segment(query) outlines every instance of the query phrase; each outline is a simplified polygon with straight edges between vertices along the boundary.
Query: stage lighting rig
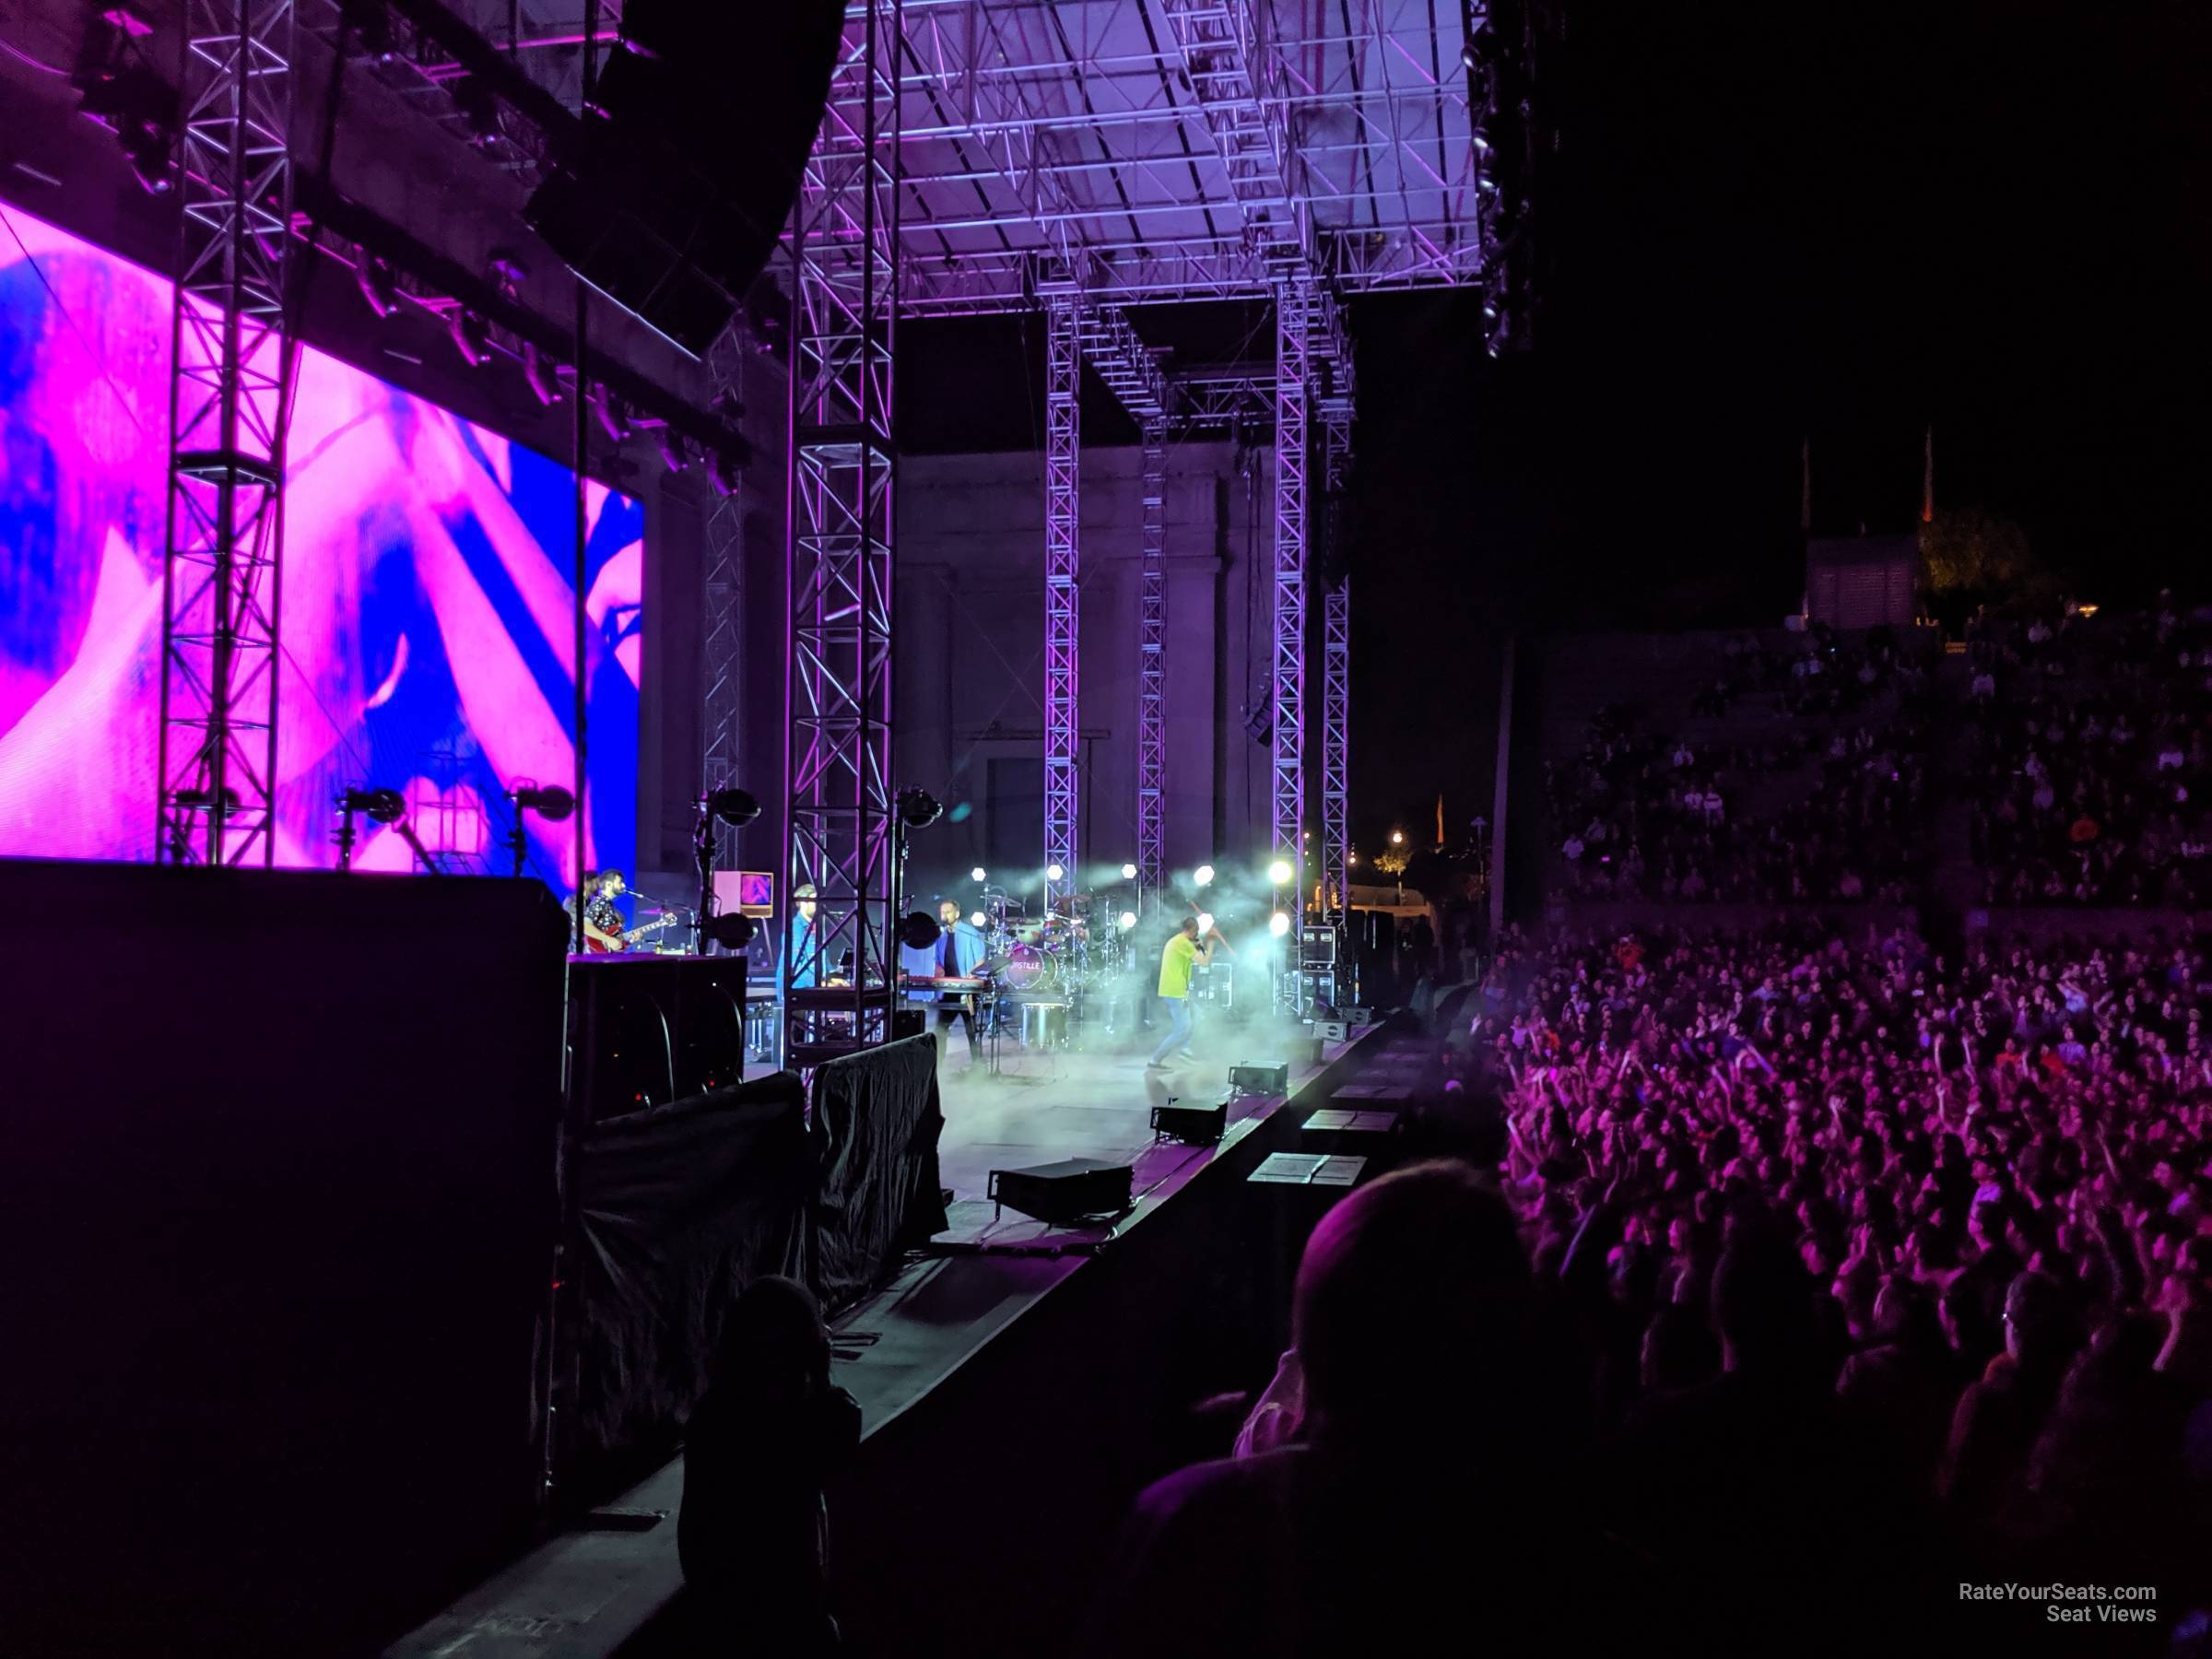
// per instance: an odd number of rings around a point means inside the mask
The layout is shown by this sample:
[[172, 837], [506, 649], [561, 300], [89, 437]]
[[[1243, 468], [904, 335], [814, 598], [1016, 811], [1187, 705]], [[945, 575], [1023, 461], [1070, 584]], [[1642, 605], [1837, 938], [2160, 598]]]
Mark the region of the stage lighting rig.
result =
[[355, 267], [356, 282], [365, 302], [379, 319], [388, 318], [400, 306], [400, 297], [394, 274], [388, 262], [357, 243]]
[[528, 846], [524, 813], [534, 813], [546, 822], [562, 822], [576, 810], [576, 798], [568, 789], [558, 784], [542, 786], [525, 782], [512, 787], [508, 793], [514, 808], [513, 825], [508, 838], [514, 878], [522, 877], [525, 870]]
[[[759, 818], [762, 809], [758, 800], [743, 788], [726, 786], [705, 791], [698, 797], [693, 852], [700, 879], [698, 952], [704, 954], [710, 942], [740, 950], [751, 939], [753, 930], [750, 918], [717, 916], [712, 881], [719, 853], [717, 824], [739, 830]], [[743, 937], [735, 937], [737, 930], [724, 924], [744, 921]]]
[[384, 787], [364, 789], [348, 787], [336, 797], [341, 821], [335, 839], [338, 850], [337, 871], [350, 873], [354, 848], [358, 838], [355, 820], [357, 815], [367, 817], [372, 822], [392, 828], [409, 846], [425, 868], [435, 874], [441, 873], [407, 819], [406, 802], [398, 791]]
[[523, 365], [524, 381], [542, 406], [549, 406], [560, 401], [564, 394], [558, 365], [549, 369], [543, 356], [535, 344], [525, 340], [523, 346]]
[[449, 333], [457, 352], [472, 369], [481, 367], [491, 353], [490, 324], [487, 319], [463, 306], [455, 306], [448, 313]]
[[931, 826], [943, 817], [943, 805], [924, 790], [911, 786], [900, 791], [896, 798], [897, 810], [901, 822], [909, 829], [920, 829]]

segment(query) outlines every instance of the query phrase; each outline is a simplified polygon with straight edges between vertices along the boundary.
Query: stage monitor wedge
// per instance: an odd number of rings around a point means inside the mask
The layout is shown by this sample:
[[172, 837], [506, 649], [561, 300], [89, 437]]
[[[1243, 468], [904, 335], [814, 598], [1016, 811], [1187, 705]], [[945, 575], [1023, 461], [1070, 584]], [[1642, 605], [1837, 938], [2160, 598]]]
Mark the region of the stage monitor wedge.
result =
[[844, 13], [839, 0], [787, 0], [777, 6], [700, 6], [672, 0], [630, 0], [624, 12], [623, 45], [610, 54], [597, 80], [583, 147], [544, 182], [526, 206], [524, 217], [578, 276], [696, 358], [705, 354], [772, 253], [795, 197], [806, 161], [823, 117]]

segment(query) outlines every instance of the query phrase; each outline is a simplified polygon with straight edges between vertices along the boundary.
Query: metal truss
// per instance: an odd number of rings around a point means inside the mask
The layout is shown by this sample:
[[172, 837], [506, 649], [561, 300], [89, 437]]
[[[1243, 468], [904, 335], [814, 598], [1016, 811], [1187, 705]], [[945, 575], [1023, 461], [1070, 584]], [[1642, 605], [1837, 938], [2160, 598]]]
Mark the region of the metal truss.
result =
[[[897, 66], [903, 174], [901, 295], [908, 312], [1026, 310], [1035, 306], [1040, 262], [1071, 272], [1093, 298], [1122, 302], [1266, 297], [1278, 254], [1290, 246], [1341, 291], [1477, 283], [1494, 254], [1502, 191], [1488, 159], [1501, 119], [1489, 53], [1462, 62], [1472, 27], [1477, 47], [1497, 37], [1486, 1], [1344, 0], [1322, 7], [1299, 0], [904, 0]], [[383, 0], [347, 40], [356, 61], [462, 138], [524, 177], [540, 176], [578, 130], [579, 88], [562, 51], [579, 37], [542, 22], [521, 33], [506, 0]], [[329, 41], [347, 39], [340, 0], [310, 0], [313, 26]], [[831, 119], [858, 129], [860, 88], [839, 83]], [[875, 0], [848, 0], [849, 22]]]
[[[701, 667], [704, 688], [701, 780], [704, 792], [741, 786], [742, 635], [744, 603], [744, 495], [716, 485], [706, 515], [706, 633]], [[706, 363], [718, 404], [727, 397], [741, 406], [746, 350], [740, 324], [725, 329], [707, 353]], [[717, 865], [726, 868], [736, 865], [736, 830], [715, 819]]]
[[1117, 306], [1096, 306], [1086, 303], [1079, 309], [1078, 328], [1084, 357], [1139, 425], [1164, 415], [1171, 394], [1157, 354], [1146, 347], [1123, 310]]
[[1100, 303], [1266, 297], [1282, 254], [1295, 249], [1315, 274], [1346, 290], [1473, 283], [1483, 269], [1482, 192], [1464, 65], [1465, 13], [1424, 0], [1351, 0], [1323, 9], [1285, 0], [905, 0], [900, 77], [905, 175], [903, 302], [910, 313], [1022, 310], [1036, 304], [1040, 265], [1066, 272]]
[[1311, 252], [1304, 214], [1304, 196], [1296, 184], [1297, 159], [1287, 134], [1279, 58], [1263, 33], [1265, 12], [1253, 0], [1159, 0], [1187, 81], [1220, 156], [1233, 199], [1243, 212], [1247, 241], [1270, 256]]
[[1077, 863], [1080, 786], [1077, 766], [1080, 537], [1079, 438], [1080, 305], [1073, 290], [1053, 292], [1048, 300], [1048, 361], [1046, 391], [1044, 853], [1047, 913], [1055, 913], [1083, 883]]
[[1166, 581], [1165, 461], [1168, 424], [1164, 416], [1146, 420], [1142, 431], [1142, 539], [1139, 634], [1140, 651], [1137, 734], [1137, 854], [1139, 910], [1147, 910], [1165, 884], [1165, 820], [1166, 741], [1165, 690], [1167, 602]]
[[[791, 478], [788, 553], [792, 624], [787, 673], [789, 778], [783, 938], [795, 988], [786, 993], [786, 1062], [803, 1067], [888, 1039], [897, 980], [890, 959], [895, 884], [891, 771], [894, 535], [893, 356], [900, 252], [900, 0], [864, 0], [850, 7], [832, 81], [832, 101], [806, 167], [789, 235], [794, 289], [791, 358]], [[795, 939], [794, 890], [804, 882], [816, 888], [817, 917]]]
[[291, 355], [284, 301], [293, 188], [288, 145], [294, 100], [292, 0], [190, 0], [186, 10], [181, 164], [182, 242], [173, 316], [170, 465], [164, 565], [157, 856], [171, 863], [268, 864], [274, 861], [282, 486]]
[[1295, 924], [1303, 889], [1302, 837], [1307, 607], [1306, 599], [1308, 519], [1308, 410], [1314, 284], [1305, 272], [1284, 275], [1276, 287], [1277, 368], [1274, 391], [1275, 439], [1271, 675], [1271, 861], [1288, 865], [1290, 910]]
[[[1324, 591], [1323, 602], [1323, 734], [1321, 748], [1322, 839], [1319, 910], [1325, 919], [1340, 925], [1347, 912], [1350, 658], [1349, 577], [1340, 573]], [[1324, 494], [1333, 502], [1340, 501], [1349, 474], [1353, 406], [1347, 363], [1344, 379], [1322, 401]]]

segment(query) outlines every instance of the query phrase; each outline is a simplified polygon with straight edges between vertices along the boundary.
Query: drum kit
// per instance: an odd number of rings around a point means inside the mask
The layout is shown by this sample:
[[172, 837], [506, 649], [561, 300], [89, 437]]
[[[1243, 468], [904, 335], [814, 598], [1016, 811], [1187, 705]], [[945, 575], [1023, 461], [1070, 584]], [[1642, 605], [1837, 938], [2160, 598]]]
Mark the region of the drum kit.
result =
[[1088, 893], [1074, 894], [1041, 916], [1030, 917], [1022, 901], [995, 888], [985, 889], [985, 959], [982, 968], [1003, 990], [1024, 995], [1070, 1000], [1103, 988], [1128, 971], [1131, 947], [1124, 933]]

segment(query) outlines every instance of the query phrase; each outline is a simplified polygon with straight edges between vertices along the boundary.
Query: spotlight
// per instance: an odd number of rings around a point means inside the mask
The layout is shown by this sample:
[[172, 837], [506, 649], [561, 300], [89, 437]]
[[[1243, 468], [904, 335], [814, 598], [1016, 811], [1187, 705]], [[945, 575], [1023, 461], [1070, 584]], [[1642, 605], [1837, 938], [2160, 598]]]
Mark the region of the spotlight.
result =
[[394, 275], [389, 263], [362, 247], [358, 249], [355, 271], [357, 285], [365, 301], [379, 319], [389, 317], [399, 306], [400, 300]]
[[970, 919], [971, 924], [980, 929], [987, 924], [987, 917], [984, 912], [978, 910], [971, 913]]
[[902, 823], [910, 829], [922, 829], [935, 823], [944, 814], [943, 805], [925, 790], [911, 786], [900, 791], [896, 798], [896, 807]]
[[559, 822], [570, 817], [576, 810], [576, 799], [568, 789], [559, 785], [539, 785], [524, 782], [510, 789], [509, 794], [516, 808], [513, 824], [506, 841], [512, 858], [512, 874], [517, 880], [524, 877], [527, 863], [528, 841], [524, 814], [533, 811], [547, 822]]
[[936, 919], [926, 912], [917, 911], [909, 913], [900, 920], [897, 931], [900, 943], [912, 949], [925, 949], [936, 944], [942, 935], [942, 930]]
[[743, 465], [724, 451], [717, 450], [710, 458], [708, 469], [710, 479], [717, 494], [724, 498], [735, 495], [741, 487]]
[[669, 474], [681, 473], [688, 464], [690, 457], [682, 440], [665, 429], [655, 434], [656, 446]]
[[1279, 858], [1271, 862], [1267, 869], [1268, 878], [1271, 884], [1278, 887], [1287, 884], [1291, 880], [1293, 873], [1292, 866], [1288, 861]]
[[548, 822], [563, 821], [571, 815], [576, 806], [575, 796], [566, 788], [558, 784], [546, 786], [526, 785], [510, 792], [518, 809], [534, 812]]
[[1209, 885], [1215, 880], [1216, 869], [1209, 864], [1198, 865], [1194, 874], [1194, 881], [1196, 886], [1203, 887]]
[[1201, 912], [1197, 918], [1199, 932], [1201, 938], [1210, 935], [1214, 929], [1216, 918], [1210, 913]]
[[1478, 154], [1487, 154], [1491, 148], [1491, 143], [1484, 134], [1478, 131], [1472, 135], [1473, 147]]
[[544, 358], [534, 344], [525, 341], [523, 349], [523, 363], [524, 379], [529, 388], [543, 406], [549, 406], [561, 400], [562, 391], [557, 368], [549, 375]]
[[1290, 929], [1290, 918], [1288, 913], [1278, 911], [1270, 915], [1269, 931], [1273, 936], [1279, 938], [1287, 935]]
[[343, 792], [339, 801], [342, 809], [348, 812], [359, 812], [374, 822], [388, 825], [397, 822], [406, 815], [405, 802], [398, 792], [388, 788], [363, 790], [350, 788]]
[[987, 871], [982, 866], [975, 866], [971, 873], [971, 880], [979, 884], [984, 882], [987, 877]]
[[1045, 872], [1047, 879], [1053, 882], [1064, 880], [1065, 874], [1065, 867], [1056, 862], [1048, 865]]
[[449, 331], [456, 350], [472, 368], [480, 367], [490, 353], [489, 324], [486, 319], [464, 307], [456, 307], [448, 315]]
[[1138, 872], [1136, 865], [1132, 862], [1124, 862], [1121, 866], [1120, 874], [1124, 880], [1135, 879]]
[[735, 829], [754, 822], [762, 809], [757, 800], [742, 788], [725, 787], [707, 793], [701, 799], [702, 811]]
[[593, 397], [594, 411], [610, 441], [618, 444], [625, 441], [633, 434], [627, 409], [619, 399], [607, 393], [602, 385], [594, 391]]
[[758, 930], [754, 919], [740, 912], [731, 912], [717, 915], [704, 924], [702, 929], [705, 938], [731, 951], [741, 951], [751, 942]]
[[1124, 911], [1119, 917], [1120, 927], [1125, 932], [1135, 928], [1138, 920], [1136, 914], [1132, 911]]
[[1405, 838], [1402, 830], [1394, 830], [1391, 832], [1390, 839], [1393, 845], [1399, 845], [1403, 844]]

